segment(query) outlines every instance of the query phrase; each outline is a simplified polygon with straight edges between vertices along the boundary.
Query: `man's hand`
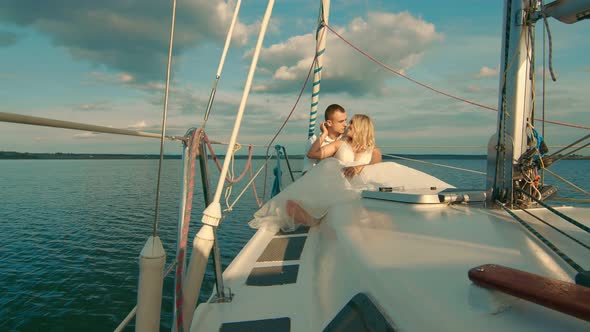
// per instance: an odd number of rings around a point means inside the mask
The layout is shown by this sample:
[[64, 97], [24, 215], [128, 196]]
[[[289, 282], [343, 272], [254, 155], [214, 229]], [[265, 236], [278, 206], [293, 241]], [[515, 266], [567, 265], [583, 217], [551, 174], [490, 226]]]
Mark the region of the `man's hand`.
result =
[[342, 171], [343, 171], [344, 175], [346, 178], [350, 179], [357, 175], [363, 170], [364, 166], [365, 165], [358, 165], [360, 166], [356, 166], [344, 167]]

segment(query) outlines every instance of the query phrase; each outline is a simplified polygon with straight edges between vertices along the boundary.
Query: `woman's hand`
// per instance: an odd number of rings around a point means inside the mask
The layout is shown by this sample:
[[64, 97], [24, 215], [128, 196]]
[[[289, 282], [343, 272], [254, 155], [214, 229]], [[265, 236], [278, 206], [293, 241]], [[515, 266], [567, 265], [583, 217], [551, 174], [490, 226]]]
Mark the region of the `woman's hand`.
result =
[[345, 177], [349, 179], [350, 179], [357, 175], [363, 170], [364, 166], [365, 165], [357, 165], [359, 166], [354, 166], [344, 167], [342, 171], [343, 171]]
[[321, 132], [321, 136], [325, 136], [324, 137], [328, 135], [328, 130], [326, 124], [326, 122], [321, 122], [320, 127]]

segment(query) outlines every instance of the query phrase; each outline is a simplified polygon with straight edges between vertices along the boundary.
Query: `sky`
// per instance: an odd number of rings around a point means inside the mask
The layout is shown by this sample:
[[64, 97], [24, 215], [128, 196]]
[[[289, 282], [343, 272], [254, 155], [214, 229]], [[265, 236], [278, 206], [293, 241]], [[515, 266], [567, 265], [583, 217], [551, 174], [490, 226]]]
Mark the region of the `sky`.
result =
[[[3, 0], [0, 4], [0, 111], [120, 128], [160, 133], [164, 103], [164, 88], [172, 7], [172, 1], [154, 0], [105, 0], [101, 1], [57, 0]], [[329, 24], [345, 38], [378, 60], [414, 79], [454, 95], [497, 108], [503, 6], [501, 1], [486, 1], [332, 0]], [[345, 107], [349, 114], [364, 113], [374, 118], [377, 144], [387, 153], [426, 153], [485, 154], [487, 142], [496, 129], [496, 112], [466, 104], [429, 91], [378, 66], [329, 32], [327, 41], [319, 107], [321, 115], [328, 104], [337, 103]], [[241, 144], [267, 145], [295, 104], [313, 57], [319, 0], [277, 0], [264, 43], [238, 138]], [[166, 134], [183, 135], [188, 128], [201, 126], [236, 1], [208, 0], [178, 0]], [[557, 83], [547, 79], [545, 87], [546, 119], [590, 126], [587, 96], [590, 86], [589, 38], [590, 20], [569, 25], [550, 19], [553, 48], [553, 66], [558, 76]], [[208, 135], [212, 140], [229, 141], [266, 5], [264, 0], [244, 0], [207, 126]], [[158, 140], [6, 123], [0, 123], [0, 151], [36, 152], [157, 154], [160, 148]], [[289, 154], [304, 154], [312, 92], [308, 86], [284, 130], [274, 143], [286, 145]], [[585, 130], [546, 124], [544, 133], [549, 146], [565, 145], [587, 134]], [[536, 29], [537, 73], [543, 73], [543, 27], [539, 23]], [[166, 154], [181, 154], [180, 142], [166, 142]], [[542, 96], [542, 76], [537, 77], [537, 95]], [[537, 100], [539, 118], [542, 99]], [[264, 148], [257, 148], [254, 153], [263, 154]], [[541, 122], [535, 124], [541, 132]]]

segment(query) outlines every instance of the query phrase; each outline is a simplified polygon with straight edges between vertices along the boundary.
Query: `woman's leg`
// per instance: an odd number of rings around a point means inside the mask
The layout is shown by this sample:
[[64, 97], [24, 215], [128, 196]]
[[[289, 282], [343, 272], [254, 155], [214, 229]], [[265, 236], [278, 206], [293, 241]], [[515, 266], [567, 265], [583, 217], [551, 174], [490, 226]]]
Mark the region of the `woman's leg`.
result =
[[294, 220], [295, 224], [300, 224], [310, 226], [317, 224], [320, 220], [310, 215], [298, 202], [291, 200], [287, 200], [286, 205], [286, 210], [287, 214]]

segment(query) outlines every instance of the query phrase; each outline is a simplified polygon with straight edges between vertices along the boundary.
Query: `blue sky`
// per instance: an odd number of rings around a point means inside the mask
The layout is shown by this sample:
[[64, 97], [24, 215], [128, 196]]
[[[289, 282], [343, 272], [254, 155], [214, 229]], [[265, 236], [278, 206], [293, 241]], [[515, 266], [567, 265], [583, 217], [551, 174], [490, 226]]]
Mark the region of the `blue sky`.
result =
[[[0, 6], [0, 111], [116, 127], [158, 132], [163, 108], [164, 79], [172, 1], [152, 0], [134, 1], [14, 0], [4, 0]], [[498, 74], [503, 3], [486, 1], [403, 1], [333, 0], [329, 23], [345, 37], [381, 61], [413, 78], [447, 92], [493, 107], [497, 106]], [[332, 103], [340, 103], [351, 113], [367, 113], [375, 119], [378, 144], [388, 153], [486, 153], [484, 148], [458, 149], [423, 149], [416, 146], [484, 146], [495, 130], [496, 113], [452, 100], [423, 89], [378, 67], [331, 34], [328, 38], [320, 110]], [[238, 141], [244, 144], [266, 144], [282, 123], [295, 101], [313, 55], [313, 33], [317, 19], [319, 0], [276, 1]], [[235, 3], [221, 0], [179, 0], [177, 10], [177, 22], [168, 123], [168, 134], [182, 135], [189, 127], [201, 125], [204, 112]], [[546, 117], [551, 120], [590, 125], [590, 116], [587, 111], [590, 69], [589, 20], [569, 26], [550, 19], [553, 38], [553, 62], [559, 82], [546, 82]], [[159, 153], [158, 140], [0, 123], [0, 150], [28, 152]], [[239, 21], [219, 86], [208, 129], [211, 139], [227, 141], [231, 132], [266, 2], [243, 0]], [[311, 96], [308, 88], [278, 143], [287, 145], [291, 154], [303, 153]], [[583, 130], [547, 124], [545, 137], [550, 145], [564, 145], [586, 134]], [[537, 28], [538, 72], [542, 72], [542, 30], [540, 24]], [[179, 143], [166, 143], [166, 153], [180, 153]], [[539, 75], [537, 85], [543, 84]]]

